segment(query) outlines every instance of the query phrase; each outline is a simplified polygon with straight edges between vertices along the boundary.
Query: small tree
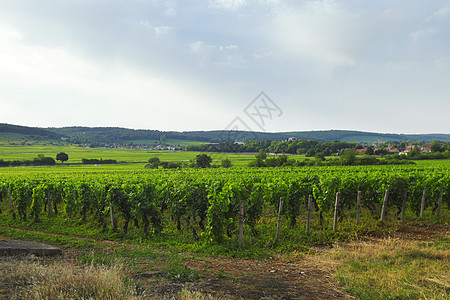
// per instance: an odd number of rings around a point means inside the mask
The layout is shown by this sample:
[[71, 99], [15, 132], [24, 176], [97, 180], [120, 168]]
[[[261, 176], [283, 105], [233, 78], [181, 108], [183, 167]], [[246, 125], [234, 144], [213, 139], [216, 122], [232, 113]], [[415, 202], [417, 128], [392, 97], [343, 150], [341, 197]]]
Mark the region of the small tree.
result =
[[229, 159], [226, 159], [222, 160], [222, 167], [224, 168], [228, 168], [232, 166], [231, 160]]
[[160, 143], [161, 145], [165, 145], [166, 141], [166, 135], [164, 134], [160, 136]]
[[347, 149], [349, 150], [344, 150], [342, 154], [341, 155], [341, 160], [343, 165], [352, 165], [355, 163], [356, 159], [357, 152], [356, 151], [352, 149]]
[[197, 167], [203, 168], [207, 168], [211, 166], [212, 158], [205, 154], [200, 154], [196, 156], [196, 161]]
[[69, 157], [66, 153], [62, 152], [60, 154], [59, 152], [56, 156], [56, 160], [61, 161], [61, 163], [63, 163], [69, 159]]
[[411, 158], [417, 157], [420, 156], [421, 153], [419, 147], [417, 146], [413, 146], [408, 154], [408, 157]]
[[267, 155], [265, 151], [261, 149], [257, 155], [258, 156], [263, 160], [265, 160], [267, 157]]
[[433, 141], [431, 145], [431, 151], [434, 152], [443, 152], [444, 150], [444, 149], [439, 142], [435, 141]]
[[318, 161], [324, 161], [325, 159], [325, 153], [323, 152], [317, 152], [315, 155], [315, 159]]
[[159, 158], [157, 157], [153, 157], [148, 160], [148, 161], [151, 168], [157, 168], [159, 167], [161, 163]]

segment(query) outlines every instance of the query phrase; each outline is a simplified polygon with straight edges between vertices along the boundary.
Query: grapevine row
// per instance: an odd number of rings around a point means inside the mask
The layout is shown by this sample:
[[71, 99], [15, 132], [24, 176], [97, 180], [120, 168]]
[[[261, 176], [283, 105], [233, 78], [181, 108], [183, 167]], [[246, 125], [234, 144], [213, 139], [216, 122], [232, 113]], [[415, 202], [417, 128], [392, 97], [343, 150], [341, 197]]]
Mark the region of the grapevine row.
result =
[[299, 216], [306, 206], [309, 195], [313, 196], [314, 208], [321, 215], [330, 212], [333, 208], [336, 192], [340, 193], [340, 210], [348, 210], [354, 208], [358, 191], [362, 192], [362, 206], [374, 213], [381, 205], [385, 190], [389, 190], [388, 208], [396, 208], [397, 215], [401, 210], [403, 195], [407, 191], [407, 205], [414, 213], [419, 214], [424, 188], [426, 192], [425, 209], [430, 208], [435, 209], [441, 188], [448, 208], [450, 197], [450, 172], [445, 169], [439, 169], [404, 167], [395, 169], [363, 167], [359, 168], [342, 168], [301, 169], [255, 170], [236, 169], [232, 170], [191, 170], [136, 172], [109, 172], [46, 174], [26, 174], [3, 176], [0, 180], [0, 197], [3, 201], [2, 208], [7, 208], [10, 198], [13, 209], [13, 214], [24, 220], [32, 220], [38, 222], [41, 214], [45, 211], [50, 214], [59, 214], [58, 207], [63, 207], [63, 212], [69, 217], [85, 220], [92, 219], [105, 228], [110, 223], [109, 218], [112, 210], [122, 229], [126, 234], [131, 221], [147, 234], [161, 234], [168, 217], [176, 221], [178, 229], [182, 229], [181, 220], [186, 220], [190, 229], [197, 235], [196, 229], [210, 240], [221, 242], [235, 230], [239, 212], [239, 205], [243, 200], [245, 209], [244, 221], [257, 236], [255, 226], [269, 207], [277, 211], [279, 198], [283, 197], [285, 202], [283, 214], [289, 219], [291, 225], [295, 226]]

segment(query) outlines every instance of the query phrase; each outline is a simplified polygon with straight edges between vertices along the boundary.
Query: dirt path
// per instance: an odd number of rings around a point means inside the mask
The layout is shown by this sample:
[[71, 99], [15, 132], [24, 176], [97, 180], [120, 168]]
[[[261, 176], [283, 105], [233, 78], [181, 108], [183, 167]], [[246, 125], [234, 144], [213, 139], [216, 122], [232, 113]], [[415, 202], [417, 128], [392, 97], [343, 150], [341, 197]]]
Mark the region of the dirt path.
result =
[[355, 299], [340, 289], [330, 274], [301, 259], [289, 262], [284, 262], [279, 258], [261, 261], [218, 258], [210, 258], [205, 261], [188, 260], [187, 265], [205, 276], [197, 281], [183, 283], [157, 279], [150, 274], [141, 274], [140, 277], [145, 287], [152, 296], [173, 297], [185, 288], [191, 291], [197, 291], [207, 294], [232, 299]]
[[[332, 274], [329, 268], [320, 262], [320, 257], [331, 253], [331, 249], [323, 248], [317, 248], [317, 256], [313, 258], [309, 256], [276, 256], [270, 259], [262, 260], [255, 260], [235, 259], [216, 257], [197, 257], [185, 260], [187, 265], [205, 276], [197, 281], [183, 283], [157, 279], [151, 274], [141, 274], [142, 282], [151, 295], [157, 298], [162, 297], [175, 297], [185, 288], [192, 291], [197, 291], [226, 299], [357, 299], [344, 291]], [[409, 240], [430, 240], [439, 236], [447, 236], [450, 228], [431, 225], [426, 226], [420, 225], [401, 228], [391, 237]], [[367, 238], [372, 242], [376, 243], [382, 238]]]
[[159, 279], [157, 275], [161, 275], [161, 270], [150, 273], [143, 273], [138, 276], [149, 296], [165, 298], [175, 297], [184, 289], [227, 299], [355, 299], [341, 289], [328, 271], [322, 270], [317, 266], [300, 256], [294, 257], [277, 256], [272, 258], [263, 260], [255, 260], [212, 257], [195, 257], [184, 260], [185, 264], [190, 268], [195, 270], [205, 277], [191, 282], [177, 282]]

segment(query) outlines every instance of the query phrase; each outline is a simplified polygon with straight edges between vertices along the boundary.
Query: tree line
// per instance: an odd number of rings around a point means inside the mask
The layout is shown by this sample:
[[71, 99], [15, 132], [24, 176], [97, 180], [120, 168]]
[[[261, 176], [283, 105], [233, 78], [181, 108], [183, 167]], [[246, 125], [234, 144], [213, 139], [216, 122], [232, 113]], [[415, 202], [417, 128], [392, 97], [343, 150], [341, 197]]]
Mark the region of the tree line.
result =
[[[211, 164], [213, 160], [211, 157], [205, 154], [198, 154], [195, 158], [188, 162], [161, 161], [158, 157], [153, 157], [149, 159], [146, 168], [157, 169], [159, 168], [166, 169], [193, 168], [204, 168], [219, 167]], [[221, 163], [221, 167], [228, 168], [232, 166], [231, 160], [227, 159], [223, 159]]]
[[2, 159], [0, 159], [0, 167], [6, 167], [25, 166], [38, 166], [51, 165], [55, 165], [56, 163], [55, 159], [54, 159], [50, 157], [46, 157], [42, 154], [40, 154], [35, 158], [31, 160], [23, 160], [5, 161]]
[[344, 149], [355, 148], [359, 145], [357, 143], [353, 143], [337, 141], [329, 142], [320, 142], [316, 140], [306, 140], [284, 141], [274, 141], [266, 140], [264, 141], [248, 141], [243, 144], [228, 142], [224, 142], [216, 144], [209, 144], [191, 145], [186, 148], [186, 150], [191, 151], [216, 152], [240, 152], [247, 153], [263, 151], [267, 153], [280, 153], [304, 155], [312, 157], [319, 152], [323, 152], [327, 156], [335, 154]]

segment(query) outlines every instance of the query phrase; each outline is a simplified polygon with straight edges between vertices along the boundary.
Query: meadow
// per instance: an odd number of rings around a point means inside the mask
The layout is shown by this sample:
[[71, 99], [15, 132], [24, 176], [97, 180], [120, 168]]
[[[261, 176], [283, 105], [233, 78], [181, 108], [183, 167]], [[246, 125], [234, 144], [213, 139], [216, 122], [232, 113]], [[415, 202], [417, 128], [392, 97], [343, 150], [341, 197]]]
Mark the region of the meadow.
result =
[[[161, 161], [182, 162], [187, 162], [195, 159], [197, 155], [202, 154], [199, 152], [156, 150], [126, 149], [104, 148], [88, 148], [71, 145], [56, 145], [37, 143], [29, 145], [10, 145], [6, 143], [0, 143], [0, 158], [5, 161], [22, 160], [31, 160], [41, 154], [48, 157], [56, 158], [56, 154], [62, 152], [68, 154], [69, 160], [63, 164], [66, 166], [70, 165], [72, 170], [80, 170], [79, 164], [83, 158], [88, 159], [113, 159], [121, 164], [115, 165], [102, 165], [101, 168], [126, 170], [124, 169], [136, 170], [144, 167], [150, 157], [158, 157]], [[255, 159], [255, 154], [249, 153], [242, 154], [228, 153], [207, 153], [213, 159], [212, 164], [220, 166], [222, 160], [227, 159], [231, 160], [232, 166], [236, 166], [240, 167], [245, 166], [251, 161]], [[290, 159], [304, 159], [304, 156], [296, 155], [290, 155]], [[84, 166], [81, 168], [92, 168], [92, 166]]]

